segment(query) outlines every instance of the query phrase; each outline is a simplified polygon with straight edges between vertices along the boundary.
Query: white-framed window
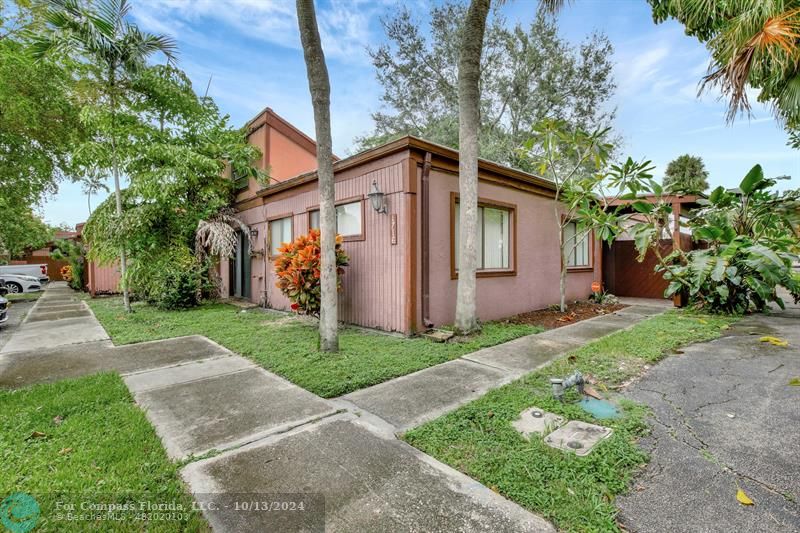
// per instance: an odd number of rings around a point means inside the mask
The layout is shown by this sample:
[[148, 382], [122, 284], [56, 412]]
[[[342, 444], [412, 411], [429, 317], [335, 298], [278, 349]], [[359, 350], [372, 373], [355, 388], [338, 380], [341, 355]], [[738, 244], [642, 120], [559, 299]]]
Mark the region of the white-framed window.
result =
[[[567, 255], [567, 268], [586, 268], [591, 267], [590, 233], [584, 231], [579, 234], [576, 222], [568, 222], [564, 228], [564, 233], [565, 251]], [[576, 241], [579, 237], [580, 241]]]
[[[336, 206], [336, 233], [344, 237], [362, 236], [362, 200], [341, 204]], [[310, 229], [318, 229], [320, 224], [320, 211], [317, 209], [309, 212], [309, 223]]]
[[[478, 205], [478, 270], [506, 270], [511, 268], [511, 233], [512, 209], [498, 206]], [[458, 270], [460, 238], [459, 222], [460, 218], [460, 205], [456, 202], [454, 213], [455, 219], [453, 223], [455, 252], [454, 250], [455, 269]]]
[[270, 244], [269, 242], [270, 258], [279, 255], [278, 248], [284, 243], [288, 243], [292, 241], [292, 216], [288, 216], [283, 218], [272, 220], [268, 222], [269, 228], [269, 234]]

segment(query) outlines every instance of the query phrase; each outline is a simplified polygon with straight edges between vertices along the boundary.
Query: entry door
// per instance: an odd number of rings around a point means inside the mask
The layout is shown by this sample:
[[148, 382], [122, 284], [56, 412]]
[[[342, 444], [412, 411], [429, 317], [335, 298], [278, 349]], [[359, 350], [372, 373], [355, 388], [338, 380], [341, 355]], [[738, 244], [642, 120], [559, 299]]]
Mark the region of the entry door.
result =
[[236, 297], [249, 299], [251, 295], [251, 262], [249, 240], [243, 232], [238, 232], [236, 254], [232, 271], [233, 283], [231, 284], [233, 291], [233, 295]]

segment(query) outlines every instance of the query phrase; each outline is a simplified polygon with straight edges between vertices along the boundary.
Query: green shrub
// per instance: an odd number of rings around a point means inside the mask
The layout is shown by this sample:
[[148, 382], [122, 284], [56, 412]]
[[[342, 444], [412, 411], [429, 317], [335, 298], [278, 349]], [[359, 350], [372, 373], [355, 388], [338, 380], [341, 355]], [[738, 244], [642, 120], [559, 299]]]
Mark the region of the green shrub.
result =
[[138, 260], [131, 263], [129, 277], [131, 291], [139, 298], [161, 309], [182, 309], [194, 307], [200, 303], [204, 294], [208, 291], [208, 265], [197, 260], [187, 248], [169, 251], [155, 258], [150, 258], [146, 261]]

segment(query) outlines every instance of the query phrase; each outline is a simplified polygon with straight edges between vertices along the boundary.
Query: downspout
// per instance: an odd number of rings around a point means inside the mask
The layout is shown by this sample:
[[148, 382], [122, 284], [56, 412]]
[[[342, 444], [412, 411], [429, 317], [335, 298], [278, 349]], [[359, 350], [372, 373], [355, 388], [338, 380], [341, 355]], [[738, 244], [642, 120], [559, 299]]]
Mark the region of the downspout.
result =
[[430, 231], [429, 218], [430, 210], [429, 181], [432, 157], [430, 152], [426, 152], [424, 158], [421, 180], [421, 240], [422, 256], [421, 275], [422, 297], [422, 320], [424, 328], [430, 328], [434, 325], [430, 318]]

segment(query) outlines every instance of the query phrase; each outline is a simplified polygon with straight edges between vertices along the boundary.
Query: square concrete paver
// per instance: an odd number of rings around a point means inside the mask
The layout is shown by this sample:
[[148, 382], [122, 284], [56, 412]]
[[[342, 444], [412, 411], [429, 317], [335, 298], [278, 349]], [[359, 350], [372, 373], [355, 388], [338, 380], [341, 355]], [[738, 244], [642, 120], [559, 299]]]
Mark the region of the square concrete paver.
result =
[[[498, 495], [476, 482], [425, 455], [400, 440], [381, 437], [355, 421], [339, 416], [221, 456], [187, 465], [181, 473], [200, 504], [227, 498], [226, 494], [237, 493], [237, 498], [248, 500], [274, 500], [316, 497], [317, 504], [303, 513], [237, 512], [231, 504], [205, 513], [215, 532], [265, 531], [393, 532], [549, 532], [555, 530], [546, 521]], [[318, 521], [315, 528], [307, 526], [324, 515], [324, 529]]]
[[108, 340], [109, 336], [93, 316], [83, 316], [75, 318], [68, 318], [54, 321], [26, 322], [23, 328], [19, 328], [2, 349], [0, 353], [6, 353], [16, 351], [34, 351], [66, 345]]
[[[200, 336], [185, 337], [114, 347], [110, 341], [103, 341], [57, 346], [53, 348], [0, 354], [0, 388], [17, 388], [38, 383], [51, 382], [61, 379], [77, 377], [103, 371], [117, 371], [121, 373], [135, 372], [216, 357], [230, 356], [231, 352]], [[27, 329], [33, 326], [38, 328], [41, 322], [26, 325]]]
[[[170, 457], [180, 459], [192, 454], [199, 455], [214, 449], [220, 450], [255, 440], [271, 432], [282, 431], [322, 416], [334, 413], [335, 409], [328, 403], [313, 394], [259, 368], [254, 368], [194, 381], [176, 384], [135, 394], [135, 399], [144, 409], [163, 441]], [[214, 360], [199, 364], [198, 372], [203, 365], [215, 365]], [[138, 376], [139, 381], [147, 376]]]
[[60, 320], [62, 319], [93, 316], [87, 308], [65, 309], [55, 309], [51, 310], [46, 307], [38, 306], [26, 319], [27, 322], [34, 322]]
[[473, 352], [462, 357], [464, 359], [488, 365], [507, 369], [511, 371], [530, 372], [537, 369], [562, 354], [578, 347], [580, 343], [572, 342], [567, 339], [561, 339], [550, 337], [544, 337], [540, 334], [523, 337], [506, 343]]
[[388, 422], [400, 430], [410, 429], [452, 410], [480, 396], [488, 390], [506, 382], [511, 378], [508, 372], [466, 360], [460, 359], [442, 364], [346, 395], [344, 399]]

